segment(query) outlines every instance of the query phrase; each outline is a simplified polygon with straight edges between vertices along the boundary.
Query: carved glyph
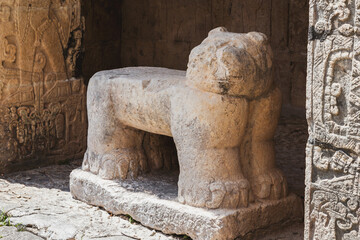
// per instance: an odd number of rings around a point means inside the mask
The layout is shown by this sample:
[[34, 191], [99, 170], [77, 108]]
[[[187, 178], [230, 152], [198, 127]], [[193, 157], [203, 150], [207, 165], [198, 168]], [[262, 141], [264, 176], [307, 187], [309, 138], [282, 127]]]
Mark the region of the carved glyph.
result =
[[180, 168], [178, 187], [178, 200], [182, 203], [198, 207], [204, 207], [212, 209], [245, 207], [256, 199], [280, 199], [287, 196], [287, 185], [282, 173], [276, 168], [273, 138], [277, 124], [281, 106], [281, 96], [279, 91], [274, 85], [272, 75], [272, 53], [265, 35], [258, 33], [239, 34], [227, 32], [223, 27], [211, 31], [206, 39], [190, 53], [187, 72], [160, 68], [127, 68], [97, 73], [90, 81], [87, 102], [89, 120], [88, 147], [83, 164], [83, 170], [89, 171], [106, 179], [121, 179], [134, 178], [153, 169], [157, 169], [156, 161], [149, 161], [149, 157], [144, 152], [143, 145], [144, 131], [173, 137], [176, 145]]
[[359, 226], [360, 212], [359, 208], [360, 192], [359, 187], [360, 181], [359, 177], [360, 169], [360, 88], [360, 17], [360, 0], [322, 0], [316, 1], [310, 0], [310, 19], [307, 90], [307, 115], [309, 126], [309, 140], [307, 149], [306, 194], [305, 239], [360, 239]]
[[77, 60], [81, 51], [81, 41], [84, 28], [80, 13], [80, 0], [0, 0], [0, 140], [0, 171], [8, 171], [22, 165], [30, 165], [35, 162], [44, 161], [54, 162], [69, 159], [75, 156], [81, 156], [85, 146], [84, 138], [86, 129], [85, 96], [85, 88], [76, 71]]

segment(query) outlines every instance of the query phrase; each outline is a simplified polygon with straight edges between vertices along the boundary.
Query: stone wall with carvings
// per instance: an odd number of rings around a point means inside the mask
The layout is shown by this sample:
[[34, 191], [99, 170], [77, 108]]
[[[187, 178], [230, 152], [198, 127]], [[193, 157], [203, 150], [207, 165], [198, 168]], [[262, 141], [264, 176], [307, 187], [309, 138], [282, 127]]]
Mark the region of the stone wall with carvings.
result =
[[191, 49], [202, 41], [206, 36], [209, 30], [218, 26], [225, 26], [229, 31], [238, 32], [259, 31], [267, 34], [270, 38], [275, 57], [274, 65], [276, 81], [282, 90], [284, 103], [289, 106], [288, 110], [300, 109], [304, 112], [305, 106], [306, 51], [308, 23], [308, 0], [195, 0], [143, 0], [139, 1], [123, 0], [122, 7], [121, 61], [121, 66], [160, 66], [178, 69], [186, 69], [187, 59]]
[[309, 125], [309, 139], [307, 149], [306, 190], [305, 239], [354, 240], [360, 239], [359, 223], [360, 219], [360, 191], [359, 187], [360, 181], [360, 96], [360, 0], [310, 0], [310, 26], [308, 52], [307, 109], [307, 117]]
[[82, 156], [85, 149], [86, 133], [85, 88], [82, 78], [78, 78], [78, 57], [82, 52], [81, 44], [84, 27], [79, 0], [0, 0], [0, 173], [53, 163], [57, 163]]

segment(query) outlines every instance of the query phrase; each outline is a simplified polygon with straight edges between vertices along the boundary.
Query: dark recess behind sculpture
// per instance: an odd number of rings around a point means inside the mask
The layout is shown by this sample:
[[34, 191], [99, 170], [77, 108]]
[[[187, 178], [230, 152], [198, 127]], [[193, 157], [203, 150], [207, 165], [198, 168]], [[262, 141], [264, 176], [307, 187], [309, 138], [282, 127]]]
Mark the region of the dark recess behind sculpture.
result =
[[284, 107], [282, 115], [293, 115], [304, 118], [305, 103], [306, 57], [308, 30], [308, 0], [248, 0], [244, 1], [230, 0], [140, 0], [115, 0], [111, 1], [103, 0], [85, 0], [83, 4], [83, 12], [86, 18], [86, 32], [84, 44], [86, 51], [83, 67], [83, 71], [86, 81], [97, 71], [128, 66], [157, 66], [185, 70], [190, 50], [205, 38], [209, 30], [218, 26], [225, 26], [229, 31], [238, 32], [260, 31], [269, 36], [274, 53], [274, 76], [283, 93], [283, 103]]

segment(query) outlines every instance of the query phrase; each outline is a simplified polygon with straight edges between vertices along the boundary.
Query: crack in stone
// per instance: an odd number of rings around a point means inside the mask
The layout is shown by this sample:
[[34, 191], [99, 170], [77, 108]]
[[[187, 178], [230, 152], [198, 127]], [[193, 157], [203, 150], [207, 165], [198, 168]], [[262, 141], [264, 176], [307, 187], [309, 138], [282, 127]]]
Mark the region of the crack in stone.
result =
[[353, 154], [356, 154], [353, 150], [344, 148], [338, 148], [329, 143], [323, 142], [317, 139], [313, 139], [309, 138], [308, 143], [314, 146], [317, 146], [323, 149], [327, 149], [335, 151], [342, 151], [347, 155], [350, 157], [352, 157]]

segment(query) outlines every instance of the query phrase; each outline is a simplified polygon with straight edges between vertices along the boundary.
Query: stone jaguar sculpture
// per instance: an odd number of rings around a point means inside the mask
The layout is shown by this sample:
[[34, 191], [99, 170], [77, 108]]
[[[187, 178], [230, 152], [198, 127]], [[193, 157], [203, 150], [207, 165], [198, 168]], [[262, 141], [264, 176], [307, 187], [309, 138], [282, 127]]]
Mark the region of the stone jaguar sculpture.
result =
[[244, 207], [256, 199], [278, 199], [287, 196], [287, 185], [282, 173], [276, 168], [273, 139], [281, 107], [281, 95], [279, 89], [274, 86], [272, 74], [272, 52], [264, 34], [253, 32], [246, 34], [229, 33], [225, 28], [216, 28], [210, 32], [207, 38], [191, 51], [187, 72], [162, 68], [138, 67], [106, 71], [95, 74], [89, 83], [87, 100], [89, 124], [88, 137], [88, 146], [82, 168], [106, 179], [119, 179], [134, 178], [147, 171], [147, 160], [142, 147], [144, 133], [149, 132], [173, 137], [178, 155], [180, 171], [178, 185], [178, 200], [182, 203], [197, 207], [216, 208], [233, 208]]

